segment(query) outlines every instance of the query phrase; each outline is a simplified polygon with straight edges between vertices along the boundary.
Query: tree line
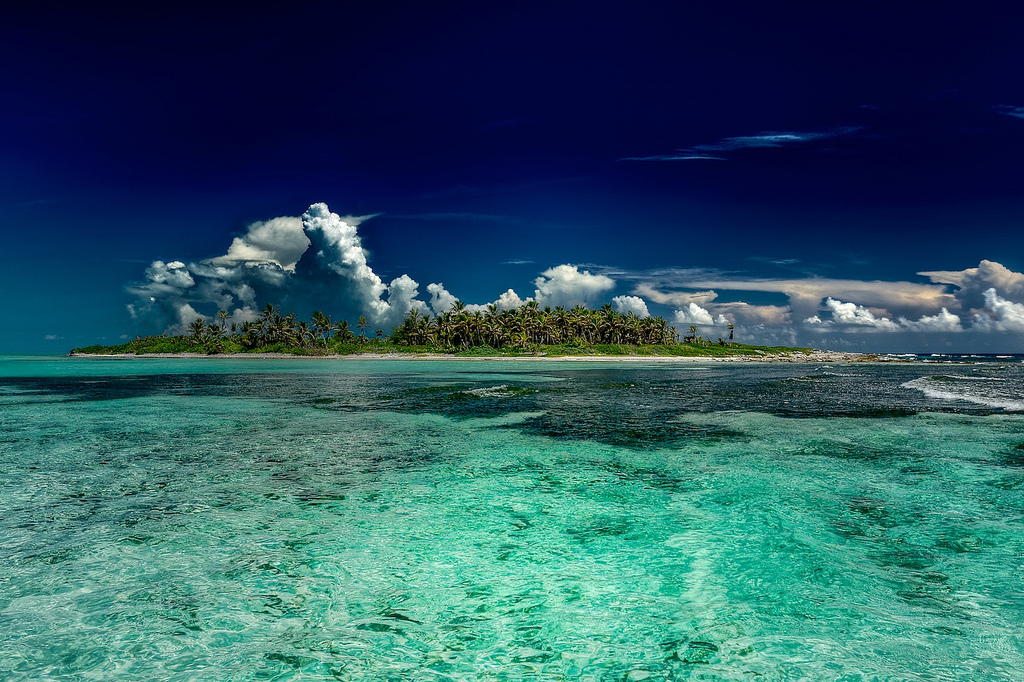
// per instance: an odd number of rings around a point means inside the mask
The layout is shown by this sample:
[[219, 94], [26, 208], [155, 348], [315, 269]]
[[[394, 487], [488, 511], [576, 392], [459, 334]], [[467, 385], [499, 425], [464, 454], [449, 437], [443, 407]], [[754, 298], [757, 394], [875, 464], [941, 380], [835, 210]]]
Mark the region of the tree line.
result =
[[[445, 351], [459, 351], [479, 347], [525, 350], [536, 346], [557, 345], [584, 347], [599, 344], [614, 344], [638, 346], [671, 344], [677, 341], [677, 330], [659, 316], [640, 317], [632, 312], [619, 313], [609, 303], [596, 310], [580, 306], [567, 309], [561, 306], [541, 308], [534, 300], [514, 309], [502, 310], [492, 304], [483, 309], [470, 309], [459, 300], [449, 310], [432, 317], [411, 309], [389, 336], [381, 329], [372, 330], [365, 317], [360, 315], [353, 331], [346, 320], [335, 321], [322, 311], [314, 312], [309, 321], [298, 320], [294, 313], [284, 313], [271, 303], [261, 309], [256, 319], [229, 323], [230, 316], [226, 310], [220, 310], [213, 321], [198, 317], [188, 326], [189, 338], [193, 343], [217, 350], [226, 350], [236, 344], [245, 350], [273, 347], [301, 348], [313, 352], [347, 344], [369, 343], [371, 338], [400, 346], [420, 346]], [[697, 326], [690, 326], [685, 342], [703, 345], [709, 343], [696, 334]]]

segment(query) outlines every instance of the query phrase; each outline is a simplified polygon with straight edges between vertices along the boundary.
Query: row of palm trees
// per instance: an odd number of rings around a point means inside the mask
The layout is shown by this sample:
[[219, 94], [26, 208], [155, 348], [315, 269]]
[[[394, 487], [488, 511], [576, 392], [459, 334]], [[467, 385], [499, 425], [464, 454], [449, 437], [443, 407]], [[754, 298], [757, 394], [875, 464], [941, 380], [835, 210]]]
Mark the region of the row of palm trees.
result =
[[[248, 350], [276, 345], [314, 350], [320, 348], [325, 349], [333, 342], [367, 342], [366, 331], [370, 326], [364, 316], [360, 316], [356, 326], [359, 331], [358, 336], [351, 330], [346, 320], [335, 322], [321, 310], [312, 313], [310, 322], [297, 321], [294, 313], [282, 314], [281, 310], [272, 304], [267, 304], [260, 312], [256, 319], [228, 325], [229, 313], [223, 309], [219, 311], [215, 322], [208, 322], [203, 318], [196, 318], [189, 326], [189, 335], [194, 342], [201, 345], [215, 345], [226, 340], [233, 340]], [[383, 330], [376, 330], [377, 338], [383, 338]]]
[[[484, 309], [471, 309], [457, 300], [451, 309], [433, 317], [411, 309], [401, 324], [386, 338], [382, 329], [375, 330], [375, 338], [406, 346], [424, 346], [447, 350], [461, 350], [478, 347], [523, 349], [543, 345], [592, 346], [596, 344], [659, 345], [676, 342], [676, 330], [660, 317], [639, 317], [632, 312], [618, 313], [609, 303], [596, 310], [581, 306], [542, 308], [534, 300], [512, 310], [501, 310], [492, 304]], [[189, 326], [189, 335], [194, 343], [214, 348], [223, 347], [226, 341], [233, 341], [247, 350], [277, 346], [305, 348], [311, 351], [324, 350], [340, 344], [370, 342], [367, 332], [371, 326], [363, 316], [359, 317], [353, 332], [346, 320], [336, 322], [320, 310], [312, 313], [310, 321], [298, 321], [294, 313], [285, 314], [273, 304], [267, 304], [254, 320], [228, 323], [230, 316], [226, 310], [220, 310], [214, 322], [198, 317]], [[696, 335], [697, 327], [691, 325], [684, 342], [705, 344], [704, 339]]]
[[395, 328], [390, 338], [392, 342], [403, 345], [432, 346], [448, 349], [466, 349], [476, 346], [489, 346], [495, 348], [526, 348], [536, 345], [584, 345], [607, 344], [648, 345], [671, 343], [676, 339], [676, 331], [661, 317], [639, 317], [631, 312], [624, 314], [616, 312], [609, 303], [596, 310], [578, 306], [567, 310], [562, 306], [540, 308], [535, 300], [517, 308], [501, 311], [493, 304], [482, 310], [469, 311], [463, 302], [456, 301], [451, 309], [432, 318], [411, 309], [401, 325]]

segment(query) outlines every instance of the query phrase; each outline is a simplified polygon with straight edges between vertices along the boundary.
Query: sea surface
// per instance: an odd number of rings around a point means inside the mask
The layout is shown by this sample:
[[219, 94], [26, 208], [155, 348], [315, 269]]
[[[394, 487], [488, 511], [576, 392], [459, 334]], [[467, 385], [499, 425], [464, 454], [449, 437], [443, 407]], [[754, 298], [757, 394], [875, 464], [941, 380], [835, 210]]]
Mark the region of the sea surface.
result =
[[1019, 358], [919, 357], [910, 362], [848, 365], [605, 363], [487, 361], [0, 358], [0, 680], [1024, 680], [1024, 365]]

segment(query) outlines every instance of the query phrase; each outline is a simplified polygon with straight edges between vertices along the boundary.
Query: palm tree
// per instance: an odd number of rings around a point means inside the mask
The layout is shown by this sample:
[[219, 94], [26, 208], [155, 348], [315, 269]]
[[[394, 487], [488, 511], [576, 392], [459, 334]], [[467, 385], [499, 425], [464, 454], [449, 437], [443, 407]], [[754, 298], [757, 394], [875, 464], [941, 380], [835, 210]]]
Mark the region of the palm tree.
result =
[[217, 316], [220, 321], [221, 330], [226, 332], [227, 326], [227, 322], [229, 315], [228, 311], [226, 309], [222, 309], [218, 311]]
[[734, 330], [735, 324], [731, 323], [727, 325], [727, 327], [729, 331], [729, 341], [732, 342], [734, 338]]
[[334, 325], [334, 334], [335, 338], [340, 339], [342, 343], [344, 343], [351, 340], [354, 336], [350, 328], [347, 320], [342, 320]]
[[370, 325], [367, 321], [365, 316], [360, 315], [356, 326], [360, 331], [360, 336], [361, 342], [365, 342], [365, 331]]
[[188, 326], [192, 339], [197, 343], [201, 343], [205, 341], [206, 335], [206, 323], [204, 318], [198, 317], [193, 320]]
[[334, 328], [334, 324], [331, 320], [329, 316], [325, 315], [322, 311], [314, 311], [311, 316], [311, 320], [317, 333], [320, 337], [325, 348], [326, 347], [331, 334]]

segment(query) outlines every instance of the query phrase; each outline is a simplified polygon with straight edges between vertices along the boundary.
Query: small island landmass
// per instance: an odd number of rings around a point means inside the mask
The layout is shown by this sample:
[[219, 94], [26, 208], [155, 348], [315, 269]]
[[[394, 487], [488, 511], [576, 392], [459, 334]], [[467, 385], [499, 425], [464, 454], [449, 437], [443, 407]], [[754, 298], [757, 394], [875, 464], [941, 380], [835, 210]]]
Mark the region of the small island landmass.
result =
[[213, 321], [198, 316], [188, 326], [189, 334], [142, 336], [118, 345], [93, 345], [72, 349], [70, 356], [204, 356], [287, 357], [456, 358], [647, 359], [677, 359], [788, 362], [843, 362], [876, 360], [874, 355], [778, 346], [759, 346], [735, 342], [733, 324], [727, 325], [728, 338], [709, 339], [699, 334], [699, 326], [690, 324], [687, 334], [680, 337], [675, 327], [659, 316], [640, 317], [631, 312], [619, 313], [608, 303], [600, 308], [541, 308], [533, 301], [513, 310], [500, 310], [494, 305], [477, 311], [456, 300], [451, 310], [432, 317], [410, 309], [402, 323], [389, 333], [373, 328], [362, 315], [352, 329], [347, 320], [336, 321], [322, 311], [315, 311], [308, 322], [297, 319], [296, 313], [284, 313], [273, 304], [266, 305], [255, 319], [236, 322], [226, 310], [220, 310]]

